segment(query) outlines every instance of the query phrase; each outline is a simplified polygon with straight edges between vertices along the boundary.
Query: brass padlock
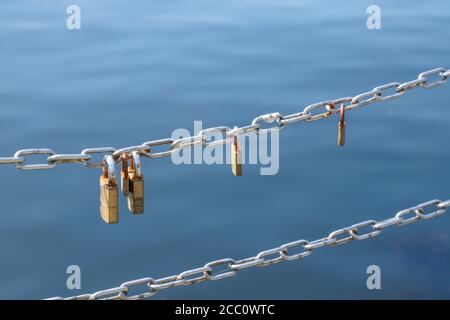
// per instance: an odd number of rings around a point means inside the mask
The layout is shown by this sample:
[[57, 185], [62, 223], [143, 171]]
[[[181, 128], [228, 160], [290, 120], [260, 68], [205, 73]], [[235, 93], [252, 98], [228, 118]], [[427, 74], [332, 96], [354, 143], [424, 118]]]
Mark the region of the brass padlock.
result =
[[338, 125], [338, 140], [337, 142], [338, 146], [344, 146], [345, 142], [345, 131], [346, 127], [345, 118], [345, 107], [342, 103], [340, 110], [340, 119]]
[[238, 137], [234, 135], [234, 138], [232, 146], [232, 161], [231, 166], [233, 175], [236, 176], [242, 176], [242, 154], [239, 145]]
[[128, 169], [129, 183], [128, 205], [128, 209], [134, 214], [142, 214], [144, 211], [144, 177], [142, 171], [140, 154], [137, 152], [133, 152], [132, 157], [130, 161], [130, 165]]
[[105, 155], [105, 163], [103, 166], [103, 173], [100, 177], [100, 213], [102, 218], [106, 223], [110, 224], [118, 222], [118, 185], [116, 179], [115, 161], [111, 155]]
[[129, 194], [129, 183], [128, 164], [128, 160], [126, 156], [123, 156], [121, 162], [122, 167], [121, 168], [121, 191], [123, 194], [123, 195], [127, 197]]

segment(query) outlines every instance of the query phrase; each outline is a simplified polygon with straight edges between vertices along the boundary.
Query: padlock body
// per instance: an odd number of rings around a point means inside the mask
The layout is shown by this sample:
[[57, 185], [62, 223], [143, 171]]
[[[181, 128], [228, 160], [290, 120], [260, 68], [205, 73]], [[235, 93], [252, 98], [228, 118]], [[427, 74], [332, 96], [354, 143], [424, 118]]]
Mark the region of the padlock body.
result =
[[106, 223], [110, 224], [118, 222], [118, 187], [117, 183], [111, 183], [107, 177], [100, 176], [100, 213], [102, 218]]
[[242, 176], [242, 155], [237, 144], [236, 143], [231, 147], [233, 148], [232, 153], [232, 162], [231, 166], [233, 175], [236, 176]]
[[344, 146], [345, 142], [345, 132], [346, 126], [345, 122], [341, 122], [341, 120], [338, 125], [338, 146]]
[[135, 214], [142, 214], [144, 211], [144, 179], [142, 174], [139, 178], [133, 174], [130, 175], [129, 184], [128, 207], [129, 211]]
[[121, 191], [125, 197], [129, 195], [129, 177], [128, 172], [121, 171]]

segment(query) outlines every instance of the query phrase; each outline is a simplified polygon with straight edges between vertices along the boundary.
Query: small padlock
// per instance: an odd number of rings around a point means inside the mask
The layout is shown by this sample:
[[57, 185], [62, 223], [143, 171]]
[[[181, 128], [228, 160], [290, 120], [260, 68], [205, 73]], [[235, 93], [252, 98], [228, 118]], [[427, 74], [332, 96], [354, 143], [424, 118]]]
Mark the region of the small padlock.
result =
[[122, 164], [121, 171], [121, 191], [123, 194], [123, 195], [127, 197], [129, 194], [129, 183], [128, 164], [128, 160], [126, 156], [123, 156], [121, 160], [121, 166]]
[[234, 136], [233, 140], [232, 149], [232, 161], [231, 166], [233, 175], [236, 176], [242, 176], [242, 154], [239, 145], [238, 137]]
[[346, 127], [345, 118], [345, 107], [342, 103], [340, 110], [340, 119], [338, 125], [338, 138], [337, 143], [339, 147], [344, 146], [345, 142], [345, 131]]
[[118, 222], [118, 185], [116, 179], [115, 161], [111, 155], [105, 155], [105, 163], [103, 166], [103, 173], [100, 177], [100, 213], [102, 218], [106, 223], [110, 224]]
[[128, 169], [129, 183], [128, 205], [128, 209], [134, 214], [142, 214], [144, 211], [144, 177], [142, 171], [140, 154], [137, 152], [133, 152], [132, 157], [130, 161], [130, 165]]

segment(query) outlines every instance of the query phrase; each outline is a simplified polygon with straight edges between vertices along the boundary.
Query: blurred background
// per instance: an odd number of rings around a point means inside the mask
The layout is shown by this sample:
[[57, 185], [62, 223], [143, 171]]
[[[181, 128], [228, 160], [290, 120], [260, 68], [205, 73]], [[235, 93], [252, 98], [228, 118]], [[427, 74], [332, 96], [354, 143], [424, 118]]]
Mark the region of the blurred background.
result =
[[[60, 153], [76, 153], [85, 148], [105, 146], [123, 147], [169, 136], [176, 127], [192, 130], [193, 120], [203, 120], [204, 127], [246, 125], [256, 116], [275, 111], [287, 114], [299, 111], [312, 102], [354, 95], [392, 81], [410, 81], [420, 72], [437, 67], [450, 67], [450, 2], [443, 0], [421, 2], [352, 0], [343, 2], [278, 0], [178, 1], [1, 1], [0, 6], [0, 98], [1, 156], [9, 156], [21, 148], [49, 147]], [[243, 258], [296, 239], [319, 239], [334, 230], [363, 220], [388, 218], [397, 211], [434, 198], [450, 198], [450, 92], [448, 84], [432, 90], [415, 89], [400, 99], [347, 113], [347, 146], [336, 148], [337, 118], [289, 126], [280, 135], [280, 172], [274, 176], [259, 176], [259, 166], [245, 166], [242, 178], [232, 177], [229, 166], [173, 165], [169, 159], [146, 160], [143, 167], [146, 179], [145, 215], [131, 216], [122, 197], [120, 224], [105, 225], [98, 214], [98, 170], [68, 164], [49, 171], [22, 172], [9, 165], [0, 167], [2, 182], [0, 201], [0, 299], [33, 299], [89, 293], [116, 286], [132, 278], [169, 276], [222, 257]], [[162, 291], [154, 299], [307, 299], [450, 298], [450, 259], [449, 216], [386, 231], [378, 238], [320, 250], [304, 260], [241, 272], [236, 278]], [[73, 264], [81, 266], [82, 290], [66, 289], [66, 267]], [[373, 263], [381, 267], [382, 290], [368, 291], [366, 268]], [[366, 8], [373, 3], [381, 7], [382, 30], [368, 30]], [[81, 7], [81, 30], [66, 29], [67, 7], [73, 3]]]

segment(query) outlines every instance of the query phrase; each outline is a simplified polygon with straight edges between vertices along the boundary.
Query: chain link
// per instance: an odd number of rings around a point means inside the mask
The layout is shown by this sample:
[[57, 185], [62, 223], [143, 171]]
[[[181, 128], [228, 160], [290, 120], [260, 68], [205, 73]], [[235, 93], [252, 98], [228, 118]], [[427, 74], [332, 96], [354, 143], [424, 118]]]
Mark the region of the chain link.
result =
[[[311, 104], [301, 111], [284, 116], [278, 112], [262, 115], [255, 118], [250, 125], [231, 128], [225, 126], [209, 128], [201, 131], [198, 135], [176, 140], [169, 138], [145, 142], [140, 145], [118, 149], [111, 147], [105, 147], [85, 149], [79, 154], [56, 154], [52, 149], [26, 149], [17, 151], [13, 157], [6, 157], [0, 158], [0, 164], [11, 164], [22, 170], [44, 170], [54, 168], [57, 164], [78, 163], [90, 168], [100, 168], [105, 162], [95, 162], [90, 158], [95, 154], [102, 155], [101, 160], [105, 154], [113, 154], [114, 160], [118, 163], [123, 155], [128, 155], [135, 151], [148, 158], [152, 159], [168, 157], [182, 149], [195, 147], [201, 145], [206, 148], [218, 145], [231, 143], [234, 136], [255, 132], [259, 134], [266, 134], [270, 132], [283, 129], [287, 125], [302, 121], [309, 122], [324, 119], [338, 112], [340, 108], [334, 106], [344, 106], [345, 112], [377, 102], [383, 102], [401, 97], [408, 91], [418, 87], [428, 89], [437, 87], [448, 81], [450, 70], [440, 67], [420, 73], [416, 79], [404, 83], [392, 82], [376, 87], [372, 90], [352, 97], [348, 97]], [[48, 154], [47, 163], [39, 164], [25, 164], [25, 156], [39, 155]], [[210, 141], [210, 135], [215, 132], [221, 133], [225, 138], [215, 141]], [[154, 152], [153, 148], [168, 145], [167, 151]], [[276, 123], [272, 127], [266, 128], [261, 127], [265, 123]], [[386, 92], [390, 90], [395, 90], [390, 95]]]
[[[263, 251], [255, 256], [236, 261], [232, 258], [228, 258], [212, 261], [201, 267], [188, 270], [176, 275], [155, 280], [151, 278], [144, 278], [126, 282], [118, 287], [99, 291], [92, 294], [85, 294], [66, 298], [54, 297], [48, 300], [94, 300], [98, 299], [117, 300], [133, 300], [150, 298], [161, 290], [179, 286], [189, 285], [209, 280], [213, 281], [235, 276], [241, 270], [254, 267], [263, 267], [282, 262], [302, 259], [310, 255], [318, 248], [349, 243], [354, 240], [365, 240], [377, 236], [385, 229], [392, 226], [401, 226], [421, 220], [427, 220], [445, 214], [450, 204], [450, 200], [443, 201], [439, 200], [432, 200], [398, 212], [391, 218], [378, 222], [374, 220], [368, 220], [343, 228], [335, 230], [325, 237], [311, 242], [303, 239], [284, 244], [278, 247]], [[139, 294], [129, 296], [130, 289], [143, 286], [147, 287], [145, 291]], [[362, 228], [370, 228], [367, 232], [361, 233]], [[213, 271], [218, 267], [222, 267], [222, 270]], [[289, 250], [298, 252], [289, 254]], [[403, 217], [408, 215], [413, 215], [408, 218]]]

